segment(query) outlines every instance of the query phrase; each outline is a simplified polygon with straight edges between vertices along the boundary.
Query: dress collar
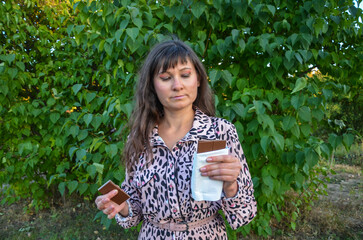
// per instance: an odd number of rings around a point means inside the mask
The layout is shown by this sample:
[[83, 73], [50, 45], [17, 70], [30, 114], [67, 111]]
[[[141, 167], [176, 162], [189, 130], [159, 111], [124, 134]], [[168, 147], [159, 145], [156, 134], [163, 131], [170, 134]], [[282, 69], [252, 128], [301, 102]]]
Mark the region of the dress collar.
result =
[[[206, 137], [210, 135], [210, 131], [215, 128], [214, 127], [214, 125], [211, 129], [212, 123], [211, 117], [210, 117], [204, 113], [198, 108], [196, 108], [192, 127], [189, 131], [179, 142], [196, 141], [200, 139], [204, 139], [213, 140], [209, 138]], [[156, 125], [153, 129], [150, 136], [150, 145], [152, 146], [156, 146], [160, 145], [165, 146], [165, 144], [160, 136], [159, 137], [158, 130], [158, 125]], [[214, 134], [211, 135], [214, 136]]]

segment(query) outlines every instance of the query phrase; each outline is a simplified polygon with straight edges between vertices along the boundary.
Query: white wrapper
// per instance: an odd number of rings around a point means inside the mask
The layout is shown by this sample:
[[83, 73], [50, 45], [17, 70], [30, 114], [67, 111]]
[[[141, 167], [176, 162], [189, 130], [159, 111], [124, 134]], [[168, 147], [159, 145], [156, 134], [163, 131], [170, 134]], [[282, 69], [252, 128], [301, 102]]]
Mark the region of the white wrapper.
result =
[[193, 166], [191, 184], [192, 197], [197, 201], [216, 201], [220, 200], [222, 195], [223, 181], [210, 179], [208, 176], [201, 176], [200, 168], [206, 165], [213, 164], [207, 162], [206, 159], [211, 156], [228, 155], [229, 149], [225, 148], [220, 150], [212, 151], [201, 153], [194, 153]]

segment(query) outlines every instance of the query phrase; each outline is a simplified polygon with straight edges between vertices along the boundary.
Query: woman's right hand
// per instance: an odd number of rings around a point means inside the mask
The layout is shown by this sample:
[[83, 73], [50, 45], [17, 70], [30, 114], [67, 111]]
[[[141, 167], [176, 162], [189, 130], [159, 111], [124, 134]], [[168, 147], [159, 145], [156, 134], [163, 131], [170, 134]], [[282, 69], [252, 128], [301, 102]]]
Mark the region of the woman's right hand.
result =
[[119, 205], [112, 201], [111, 198], [115, 196], [117, 194], [117, 190], [113, 190], [106, 194], [98, 196], [95, 201], [96, 205], [99, 210], [103, 211], [103, 213], [107, 215], [109, 219], [110, 219], [114, 218], [117, 213], [121, 213], [122, 216], [128, 216], [128, 204], [126, 201]]

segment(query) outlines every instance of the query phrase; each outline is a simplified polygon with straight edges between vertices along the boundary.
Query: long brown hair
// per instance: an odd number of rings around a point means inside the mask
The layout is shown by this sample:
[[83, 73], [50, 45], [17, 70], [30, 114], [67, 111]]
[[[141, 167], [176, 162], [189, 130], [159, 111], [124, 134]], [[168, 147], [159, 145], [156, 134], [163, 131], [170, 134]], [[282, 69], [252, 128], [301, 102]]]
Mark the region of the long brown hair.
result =
[[129, 121], [130, 132], [123, 154], [123, 159], [126, 163], [127, 171], [130, 172], [133, 165], [136, 164], [141, 153], [145, 152], [147, 156], [152, 157], [152, 149], [150, 145], [149, 137], [155, 125], [159, 123], [162, 118], [164, 113], [164, 109], [157, 96], [154, 88], [153, 81], [154, 77], [160, 70], [165, 71], [170, 68], [174, 68], [179, 62], [184, 63], [190, 61], [194, 66], [196, 70], [200, 84], [198, 91], [197, 97], [193, 104], [206, 114], [213, 117], [215, 113], [214, 100], [213, 95], [208, 83], [207, 74], [203, 65], [193, 50], [183, 42], [179, 40], [168, 40], [154, 46], [148, 55], [139, 73], [138, 81], [135, 98], [135, 106]]

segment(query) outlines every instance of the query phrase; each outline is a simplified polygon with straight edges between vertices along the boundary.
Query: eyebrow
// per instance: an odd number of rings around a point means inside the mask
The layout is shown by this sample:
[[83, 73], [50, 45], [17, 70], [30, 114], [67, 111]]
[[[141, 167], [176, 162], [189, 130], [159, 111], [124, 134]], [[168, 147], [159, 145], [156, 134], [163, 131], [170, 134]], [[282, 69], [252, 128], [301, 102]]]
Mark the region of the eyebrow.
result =
[[[178, 70], [180, 71], [189, 70], [193, 69], [190, 67], [184, 67], [180, 69]], [[166, 71], [162, 72], [159, 72], [159, 74], [165, 73], [169, 73], [170, 75], [170, 72]]]

